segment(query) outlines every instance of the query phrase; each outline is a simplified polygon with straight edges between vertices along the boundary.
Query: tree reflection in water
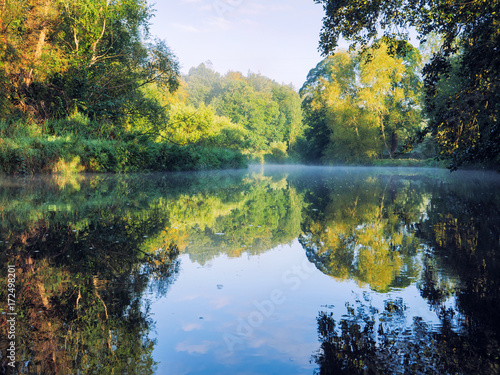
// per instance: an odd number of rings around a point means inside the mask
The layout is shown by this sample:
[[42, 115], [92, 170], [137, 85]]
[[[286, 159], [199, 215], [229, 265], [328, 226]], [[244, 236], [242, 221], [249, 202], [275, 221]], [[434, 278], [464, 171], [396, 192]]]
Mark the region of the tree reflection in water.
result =
[[[380, 216], [387, 223], [400, 223], [392, 228], [407, 228], [405, 236], [410, 237], [409, 244], [417, 243], [421, 255], [420, 270], [413, 273], [419, 292], [439, 319], [439, 325], [431, 324], [416, 315], [409, 322], [404, 299], [387, 299], [382, 310], [374, 308], [368, 294], [347, 306], [347, 314], [336, 320], [332, 312], [321, 311], [317, 318], [320, 348], [312, 358], [319, 366], [317, 374], [500, 374], [500, 323], [497, 318], [500, 307], [500, 264], [498, 256], [500, 249], [500, 198], [498, 189], [490, 188], [488, 180], [473, 179], [462, 183], [426, 183], [412, 194], [413, 198], [424, 195], [430, 197], [423, 215], [392, 216], [399, 211], [390, 205], [399, 200], [408, 201], [407, 197], [396, 197], [396, 201], [384, 203], [382, 194], [380, 200], [390, 211], [379, 215], [366, 216], [356, 223], [349, 225], [347, 235], [338, 214], [323, 218], [310, 226], [309, 234], [302, 242], [311, 259], [325, 272], [335, 277], [349, 277], [370, 285], [371, 289], [381, 292], [380, 284], [374, 284], [359, 268], [364, 265], [355, 258], [360, 256], [361, 248], [368, 247], [380, 253], [385, 252], [357, 234], [358, 228], [373, 227]], [[383, 284], [393, 288], [398, 275], [387, 277], [381, 272]], [[380, 238], [394, 239], [394, 233], [386, 223], [384, 234], [376, 235]], [[336, 202], [336, 212], [348, 212], [350, 199], [347, 203]], [[403, 242], [397, 254], [414, 253], [413, 247], [406, 249]], [[378, 262], [381, 267], [394, 268], [390, 263]], [[400, 208], [407, 212], [417, 212], [410, 206]], [[334, 228], [336, 235], [329, 239], [330, 228]]]
[[[178, 274], [178, 255], [183, 253], [202, 265], [219, 256], [238, 257], [245, 253], [255, 255], [299, 238], [308, 258], [322, 272], [338, 280], [353, 280], [361, 287], [371, 291], [348, 306], [344, 317], [321, 311], [317, 318], [321, 349], [313, 356], [320, 374], [434, 374], [500, 373], [499, 360], [500, 263], [498, 259], [500, 232], [500, 192], [485, 179], [469, 180], [461, 184], [447, 182], [421, 173], [355, 169], [308, 175], [307, 169], [291, 174], [232, 172], [189, 175], [64, 177], [32, 182], [18, 179], [3, 181], [0, 191], [0, 263], [16, 265], [17, 354], [20, 374], [116, 373], [149, 374], [155, 373], [154, 344], [150, 334], [154, 324], [148, 310], [152, 296], [164, 296]], [[440, 323], [436, 326], [408, 311], [407, 301], [393, 296], [412, 285], [416, 287]], [[0, 268], [0, 301], [6, 301], [7, 267]], [[392, 294], [383, 308], [374, 308], [370, 295]], [[8, 326], [2, 322], [0, 334], [5, 336]], [[0, 351], [5, 354], [6, 342], [1, 340]], [[309, 319], [314, 322], [316, 308]]]
[[[178, 253], [188, 252], [190, 258], [202, 264], [221, 254], [236, 258], [243, 253], [256, 254], [296, 238], [299, 234], [303, 200], [287, 182], [285, 176], [275, 178], [244, 172], [145, 176], [70, 176], [28, 180], [13, 179], [2, 182], [0, 193], [0, 264], [15, 264], [17, 293], [16, 310], [19, 317], [16, 329], [17, 361], [20, 374], [66, 374], [79, 372], [102, 374], [151, 374], [155, 372], [153, 353], [155, 342], [149, 337], [154, 324], [149, 313], [150, 299], [163, 297], [178, 273]], [[6, 301], [7, 267], [0, 269], [0, 301]], [[0, 343], [0, 352], [4, 354], [8, 346], [3, 339]], [[3, 323], [0, 333], [6, 336], [8, 327]], [[6, 370], [6, 360], [3, 356], [0, 368]]]
[[498, 339], [495, 332], [475, 329], [468, 324], [467, 317], [462, 315], [456, 316], [456, 311], [442, 307], [439, 311], [440, 324], [436, 326], [425, 322], [419, 317], [414, 318], [412, 322], [407, 322], [405, 315], [405, 305], [402, 299], [386, 300], [384, 310], [380, 311], [373, 307], [369, 301], [357, 301], [355, 305], [347, 305], [347, 314], [337, 322], [333, 317], [333, 313], [320, 312], [317, 319], [319, 337], [321, 344], [319, 351], [312, 358], [320, 367], [316, 374], [473, 374], [498, 374], [498, 356], [499, 352]]
[[[12, 263], [16, 264], [16, 309], [18, 316], [16, 328], [19, 374], [67, 374], [82, 371], [86, 373], [103, 373], [153, 374], [155, 363], [152, 356], [154, 341], [149, 338], [149, 333], [154, 324], [149, 314], [149, 302], [145, 295], [152, 277], [158, 279], [157, 288], [165, 290], [172, 281], [177, 271], [176, 257], [178, 253], [174, 244], [147, 252], [141, 249], [145, 223], [132, 228], [127, 226], [127, 219], [112, 215], [105, 217], [94, 213], [85, 227], [78, 230], [72, 224], [60, 224], [50, 220], [37, 222], [28, 230], [9, 233], [9, 246], [2, 251], [2, 264]], [[148, 219], [154, 221], [156, 216], [152, 215]]]
[[[425, 212], [429, 196], [418, 180], [402, 176], [385, 176], [347, 175], [332, 181], [327, 181], [321, 185], [321, 191], [313, 191], [309, 196], [313, 199], [308, 207], [325, 206], [320, 215], [311, 210], [302, 224], [304, 235], [299, 239], [310, 260], [323, 272], [339, 280], [354, 279], [361, 285], [367, 284], [375, 291], [386, 292], [394, 288], [402, 288], [410, 285], [420, 272], [420, 265], [417, 258], [420, 241], [414, 235], [414, 228]], [[321, 204], [316, 203], [320, 199]]]

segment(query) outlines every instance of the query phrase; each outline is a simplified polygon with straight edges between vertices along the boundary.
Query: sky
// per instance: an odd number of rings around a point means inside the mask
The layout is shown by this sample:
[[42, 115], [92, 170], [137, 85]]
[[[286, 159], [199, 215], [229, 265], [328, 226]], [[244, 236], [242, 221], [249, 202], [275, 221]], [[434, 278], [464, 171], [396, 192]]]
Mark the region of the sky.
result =
[[190, 68], [210, 60], [214, 70], [224, 74], [231, 70], [241, 72], [246, 75], [249, 71], [262, 74], [280, 83], [291, 84], [298, 90], [305, 81], [308, 73], [322, 58], [318, 50], [319, 34], [322, 26], [323, 8], [312, 0], [152, 0], [148, 0], [156, 11], [150, 29], [151, 35], [165, 40], [179, 60], [182, 73], [187, 73]]

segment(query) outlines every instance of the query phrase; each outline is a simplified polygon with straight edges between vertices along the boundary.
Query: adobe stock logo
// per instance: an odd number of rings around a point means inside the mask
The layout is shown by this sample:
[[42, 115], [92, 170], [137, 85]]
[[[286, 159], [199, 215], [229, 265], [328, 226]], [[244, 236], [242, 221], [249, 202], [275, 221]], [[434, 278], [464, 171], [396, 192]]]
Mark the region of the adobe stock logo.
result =
[[227, 12], [230, 11], [234, 10], [240, 6], [246, 0], [215, 0], [213, 3], [213, 7], [216, 13], [220, 18], [224, 18]]
[[223, 338], [227, 348], [230, 352], [234, 351], [235, 345], [242, 343], [246, 339], [250, 339], [253, 335], [255, 330], [267, 319], [271, 317], [275, 312], [277, 307], [285, 303], [287, 299], [287, 294], [298, 290], [301, 286], [303, 282], [309, 278], [312, 272], [316, 270], [316, 267], [306, 259], [299, 265], [294, 265], [283, 273], [281, 279], [284, 287], [279, 289], [275, 289], [270, 292], [268, 298], [263, 300], [252, 302], [255, 309], [244, 318], [238, 318], [237, 327], [233, 333], [224, 333]]

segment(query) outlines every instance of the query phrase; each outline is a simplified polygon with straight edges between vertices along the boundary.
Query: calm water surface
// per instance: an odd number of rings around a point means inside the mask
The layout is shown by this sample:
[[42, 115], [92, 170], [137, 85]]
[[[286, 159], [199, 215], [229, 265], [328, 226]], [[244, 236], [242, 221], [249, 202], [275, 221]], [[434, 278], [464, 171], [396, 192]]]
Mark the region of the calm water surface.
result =
[[[106, 175], [0, 178], [0, 277], [1, 337], [15, 333], [16, 367], [21, 374], [500, 374], [500, 259], [500, 176], [490, 172], [454, 172], [425, 169], [279, 167], [267, 166], [242, 171], [116, 176]], [[9, 341], [2, 339], [0, 344], [1, 372], [9, 372]], [[15, 269], [16, 303], [8, 305], [8, 275]], [[17, 314], [14, 327], [7, 320], [12, 310]]]

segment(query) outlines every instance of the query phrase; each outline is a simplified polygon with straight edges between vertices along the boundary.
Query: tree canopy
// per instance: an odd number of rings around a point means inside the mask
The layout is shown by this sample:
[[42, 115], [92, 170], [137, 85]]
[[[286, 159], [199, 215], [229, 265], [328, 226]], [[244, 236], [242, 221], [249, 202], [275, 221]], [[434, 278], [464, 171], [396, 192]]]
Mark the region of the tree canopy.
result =
[[21, 0], [23, 1], [3, 1], [0, 23], [0, 61], [1, 109], [0, 116], [5, 117], [16, 114], [29, 115], [39, 122], [52, 118], [61, 118], [79, 111], [102, 121], [126, 122], [129, 117], [135, 114], [153, 120], [155, 111], [150, 110], [156, 104], [143, 95], [140, 88], [151, 81], [175, 91], [178, 86], [179, 66], [176, 58], [162, 40], [149, 40], [149, 21], [153, 13], [145, 0]]
[[[352, 46], [359, 45], [365, 47], [382, 36], [392, 53], [405, 53], [410, 30], [415, 29], [421, 41], [435, 34], [441, 37], [442, 42], [430, 61], [423, 70], [426, 96], [426, 106], [429, 113], [429, 122], [426, 128], [415, 140], [421, 140], [428, 132], [436, 139], [441, 149], [440, 156], [449, 160], [452, 170], [466, 163], [484, 162], [500, 165], [500, 131], [498, 127], [500, 60], [497, 53], [500, 41], [499, 25], [500, 2], [483, 0], [460, 2], [437, 0], [404, 0], [374, 1], [356, 0], [352, 1], [314, 0], [317, 4], [322, 4], [326, 13], [320, 38], [320, 48], [325, 55], [333, 53], [341, 37], [352, 42]], [[446, 88], [454, 84], [452, 89]], [[456, 63], [456, 69], [451, 69]]]
[[197, 108], [209, 107], [213, 109], [218, 116], [226, 117], [233, 123], [242, 127], [248, 139], [248, 149], [255, 153], [268, 153], [275, 149], [279, 149], [285, 152], [293, 150], [298, 141], [303, 135], [303, 130], [301, 103], [301, 98], [292, 86], [278, 83], [269, 78], [258, 74], [250, 73], [246, 76], [239, 72], [230, 71], [223, 76], [212, 70], [209, 61], [191, 69], [185, 79], [188, 95], [188, 102]]
[[421, 124], [421, 105], [420, 101], [421, 83], [418, 73], [421, 55], [414, 49], [403, 56], [389, 55], [385, 43], [380, 43], [359, 54], [341, 52], [322, 61], [310, 72], [306, 81], [300, 92], [303, 98], [303, 106], [306, 122], [309, 127], [307, 134], [310, 141], [306, 156], [313, 161], [321, 158], [325, 162], [357, 163], [384, 156], [392, 158], [398, 149], [398, 141], [410, 137]]

